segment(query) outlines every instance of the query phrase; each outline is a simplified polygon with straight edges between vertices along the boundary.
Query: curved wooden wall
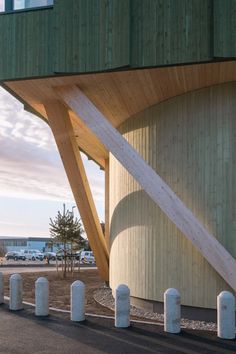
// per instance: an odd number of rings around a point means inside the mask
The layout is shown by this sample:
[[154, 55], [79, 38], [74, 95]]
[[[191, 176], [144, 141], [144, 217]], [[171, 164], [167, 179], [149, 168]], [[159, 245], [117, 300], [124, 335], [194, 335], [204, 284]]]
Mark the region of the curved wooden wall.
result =
[[[220, 241], [235, 258], [236, 256], [236, 243], [235, 239], [236, 229], [236, 157], [235, 153], [236, 141], [236, 122], [235, 118], [236, 106], [236, 83], [227, 83], [183, 95], [151, 107], [127, 120], [119, 129], [126, 138], [170, 186], [199, 219]], [[142, 190], [136, 182], [112, 155], [110, 157], [110, 244], [111, 248], [110, 261], [110, 284], [113, 289], [120, 283], [126, 283], [131, 289], [131, 295], [140, 298], [159, 301], [163, 301], [163, 293], [169, 287], [175, 287], [180, 291], [183, 305], [216, 308], [216, 296], [222, 289], [230, 289], [221, 278]]]

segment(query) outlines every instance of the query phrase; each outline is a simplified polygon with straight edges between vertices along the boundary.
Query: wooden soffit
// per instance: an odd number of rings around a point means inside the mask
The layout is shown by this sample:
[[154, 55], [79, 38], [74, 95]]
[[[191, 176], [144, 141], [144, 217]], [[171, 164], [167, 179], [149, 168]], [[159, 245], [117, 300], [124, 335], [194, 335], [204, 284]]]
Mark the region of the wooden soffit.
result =
[[[59, 87], [67, 85], [77, 85], [111, 123], [116, 128], [127, 119], [151, 106], [173, 97], [195, 90], [210, 86], [232, 81], [236, 81], [236, 61], [221, 62], [189, 65], [157, 68], [149, 68], [140, 70], [136, 70], [66, 76], [4, 82], [6, 86], [47, 120], [47, 116], [44, 106], [44, 102], [51, 100], [58, 99], [55, 92], [55, 87]], [[78, 146], [103, 167], [105, 166], [105, 160], [108, 156], [108, 151], [104, 146], [76, 115], [71, 110], [70, 114]]]

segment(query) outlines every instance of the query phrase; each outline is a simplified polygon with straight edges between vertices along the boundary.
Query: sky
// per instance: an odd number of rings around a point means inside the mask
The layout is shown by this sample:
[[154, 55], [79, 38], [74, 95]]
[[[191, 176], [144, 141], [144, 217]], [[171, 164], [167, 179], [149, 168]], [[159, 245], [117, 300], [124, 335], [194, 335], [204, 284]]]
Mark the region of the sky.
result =
[[[62, 210], [64, 202], [66, 205], [67, 209], [71, 210], [75, 203], [52, 133], [47, 123], [35, 116], [23, 110], [23, 105], [1, 87], [0, 88], [0, 236], [49, 236], [49, 221], [50, 217], [54, 218], [58, 210]], [[100, 220], [104, 222], [104, 172], [100, 170], [99, 166], [92, 161], [89, 161], [84, 154], [83, 159]], [[79, 217], [78, 209], [74, 208], [75, 215]]]

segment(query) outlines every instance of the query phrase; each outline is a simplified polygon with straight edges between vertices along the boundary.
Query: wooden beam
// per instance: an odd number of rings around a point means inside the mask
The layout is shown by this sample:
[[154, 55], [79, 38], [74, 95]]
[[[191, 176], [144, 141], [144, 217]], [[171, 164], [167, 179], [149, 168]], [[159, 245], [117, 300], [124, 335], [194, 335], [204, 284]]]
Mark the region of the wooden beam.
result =
[[120, 162], [127, 170], [139, 183], [146, 192], [176, 226], [193, 244], [201, 253], [211, 265], [236, 292], [236, 261], [231, 255], [214, 236], [209, 233], [206, 229], [170, 188], [160, 177], [140, 156], [137, 152], [107, 120], [103, 115], [77, 86], [65, 86], [55, 89], [58, 94], [71, 109], [76, 113], [101, 141], [106, 147]]
[[95, 206], [90, 189], [78, 146], [77, 145], [70, 117], [67, 108], [59, 101], [56, 100], [45, 103], [45, 108], [47, 112], [49, 123], [55, 138], [67, 175], [70, 184], [74, 195], [75, 200], [79, 210], [90, 245], [94, 253], [100, 274], [103, 280], [108, 281], [109, 277], [109, 259], [108, 252], [105, 240]]

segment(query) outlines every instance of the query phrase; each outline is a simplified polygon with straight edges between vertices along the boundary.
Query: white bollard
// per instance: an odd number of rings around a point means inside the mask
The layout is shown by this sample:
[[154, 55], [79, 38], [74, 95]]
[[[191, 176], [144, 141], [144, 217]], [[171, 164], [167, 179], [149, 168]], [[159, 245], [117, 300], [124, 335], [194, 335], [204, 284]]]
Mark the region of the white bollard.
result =
[[71, 286], [71, 321], [75, 321], [79, 322], [85, 320], [85, 286], [83, 282], [78, 280], [74, 282], [73, 282]]
[[115, 327], [122, 328], [126, 328], [130, 326], [130, 290], [128, 286], [123, 284], [122, 284], [117, 287], [115, 294]]
[[39, 277], [36, 281], [35, 284], [35, 315], [38, 316], [48, 316], [49, 312], [49, 284], [47, 279], [43, 277]]
[[219, 338], [226, 339], [234, 339], [235, 337], [235, 298], [232, 293], [231, 293], [227, 291], [222, 291], [217, 297], [217, 334]]
[[13, 311], [20, 310], [23, 308], [22, 299], [23, 284], [21, 275], [19, 274], [13, 274], [10, 278], [10, 295], [9, 306], [10, 310], [15, 310]]
[[3, 273], [0, 272], [0, 304], [4, 303], [4, 280]]
[[172, 288], [168, 288], [164, 294], [164, 331], [168, 332], [169, 333], [180, 333], [181, 329], [180, 327], [181, 313], [181, 304], [180, 295], [179, 293], [176, 289]]

